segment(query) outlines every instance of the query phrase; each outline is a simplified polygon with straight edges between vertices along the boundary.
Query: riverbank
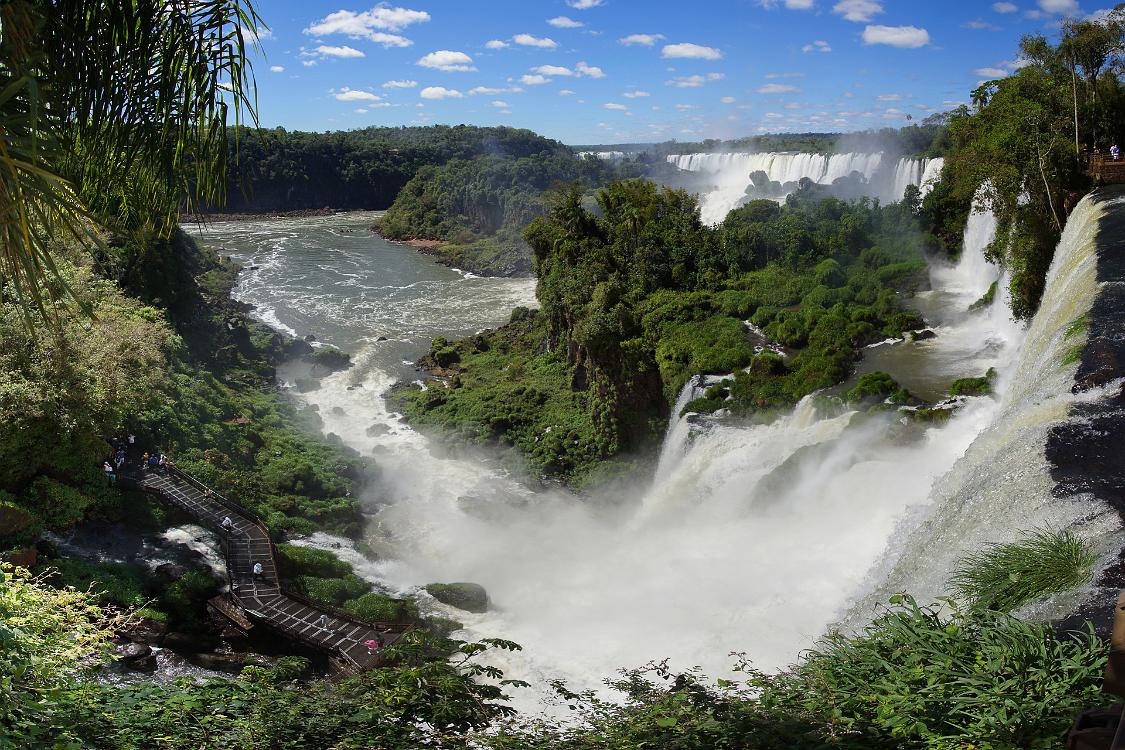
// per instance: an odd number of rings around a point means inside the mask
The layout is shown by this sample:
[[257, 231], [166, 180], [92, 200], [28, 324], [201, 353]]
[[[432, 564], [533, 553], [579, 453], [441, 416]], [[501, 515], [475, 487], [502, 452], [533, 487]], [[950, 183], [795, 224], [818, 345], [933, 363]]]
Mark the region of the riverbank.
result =
[[187, 214], [182, 214], [179, 219], [181, 225], [206, 224], [239, 221], [253, 221], [267, 219], [303, 218], [334, 215], [349, 212], [328, 207], [314, 209], [302, 209], [283, 211], [249, 212], [226, 212]]

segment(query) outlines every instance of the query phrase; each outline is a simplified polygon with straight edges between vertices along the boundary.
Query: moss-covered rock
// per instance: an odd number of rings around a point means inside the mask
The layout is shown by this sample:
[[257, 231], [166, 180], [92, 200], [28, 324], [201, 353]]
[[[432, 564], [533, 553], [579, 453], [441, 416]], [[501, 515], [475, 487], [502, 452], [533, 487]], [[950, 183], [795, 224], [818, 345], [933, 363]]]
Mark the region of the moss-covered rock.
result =
[[871, 406], [902, 390], [896, 381], [887, 373], [880, 371], [876, 371], [862, 375], [855, 386], [847, 392], [847, 400], [851, 405]]
[[448, 583], [450, 584], [434, 583], [426, 586], [425, 590], [436, 599], [450, 606], [470, 612], [477, 613], [482, 613], [488, 610], [489, 600], [486, 590], [478, 584], [466, 582]]

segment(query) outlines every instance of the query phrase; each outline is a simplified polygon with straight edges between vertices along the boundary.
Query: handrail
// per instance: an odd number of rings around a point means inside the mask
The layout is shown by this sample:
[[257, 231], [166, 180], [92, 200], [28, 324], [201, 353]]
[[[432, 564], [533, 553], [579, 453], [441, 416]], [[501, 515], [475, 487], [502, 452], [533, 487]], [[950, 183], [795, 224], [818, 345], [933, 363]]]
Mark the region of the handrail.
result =
[[[397, 622], [365, 620], [334, 606], [315, 602], [281, 584], [277, 549], [264, 522], [256, 513], [216, 492], [209, 487], [177, 467], [169, 465], [165, 469], [173, 478], [183, 480], [216, 504], [231, 511], [256, 527], [270, 547], [270, 560], [277, 578], [278, 591], [286, 597], [315, 611], [322, 612], [344, 622], [381, 633], [400, 631], [405, 633], [414, 627], [408, 622]], [[231, 545], [234, 540], [229, 533], [221, 533], [219, 537], [226, 563], [226, 571], [231, 597], [247, 612], [267, 622], [274, 622], [270, 616], [260, 611], [243, 598], [234, 584], [231, 568]], [[327, 649], [310, 636], [305, 635], [300, 631], [278, 626], [281, 630], [294, 639], [322, 650], [328, 650], [342, 657], [359, 669], [364, 669], [362, 665], [342, 649]], [[134, 483], [143, 491], [162, 496], [166, 495], [163, 490], [128, 476], [127, 481]], [[197, 518], [201, 522], [214, 527], [214, 522], [204, 518]], [[142, 468], [142, 477], [146, 469]]]

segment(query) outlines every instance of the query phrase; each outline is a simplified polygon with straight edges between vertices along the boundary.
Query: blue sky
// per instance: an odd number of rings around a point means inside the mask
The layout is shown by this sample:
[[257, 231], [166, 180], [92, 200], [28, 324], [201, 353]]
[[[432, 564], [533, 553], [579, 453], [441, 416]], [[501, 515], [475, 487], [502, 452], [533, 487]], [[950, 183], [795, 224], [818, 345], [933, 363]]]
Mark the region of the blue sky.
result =
[[964, 102], [978, 82], [1014, 71], [1019, 36], [1035, 32], [1054, 35], [1063, 16], [1085, 16], [1113, 3], [1106, 0], [1018, 0], [1010, 3], [979, 0], [654, 0], [423, 0], [376, 4], [351, 0], [259, 0], [257, 6], [270, 30], [261, 32], [263, 53], [255, 62], [262, 126], [321, 131], [381, 125], [466, 124], [523, 126], [570, 144], [727, 138], [784, 131], [846, 131], [907, 124]]

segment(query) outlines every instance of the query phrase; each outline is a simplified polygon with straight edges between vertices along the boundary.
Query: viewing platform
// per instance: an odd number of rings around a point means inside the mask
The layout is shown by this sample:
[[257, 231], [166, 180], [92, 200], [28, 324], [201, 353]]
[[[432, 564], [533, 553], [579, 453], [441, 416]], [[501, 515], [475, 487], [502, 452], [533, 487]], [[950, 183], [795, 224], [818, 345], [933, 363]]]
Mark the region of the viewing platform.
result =
[[1095, 180], [1103, 184], [1125, 184], [1125, 159], [1114, 160], [1107, 154], [1086, 154], [1087, 173]]
[[[266, 528], [256, 515], [219, 495], [178, 469], [168, 468], [164, 474], [149, 471], [130, 477], [125, 481], [178, 507], [219, 536], [225, 558], [230, 590], [228, 595], [213, 599], [210, 606], [244, 630], [247, 624], [262, 624], [283, 636], [327, 654], [335, 670], [355, 674], [382, 666], [386, 661], [385, 649], [395, 643], [411, 628], [408, 624], [391, 622], [366, 622], [348, 614], [313, 603], [280, 587], [276, 553]], [[228, 530], [223, 527], [224, 517], [230, 517], [232, 524]], [[256, 576], [253, 571], [255, 563], [261, 564], [262, 572]], [[367, 644], [372, 641], [380, 645], [373, 649]]]

